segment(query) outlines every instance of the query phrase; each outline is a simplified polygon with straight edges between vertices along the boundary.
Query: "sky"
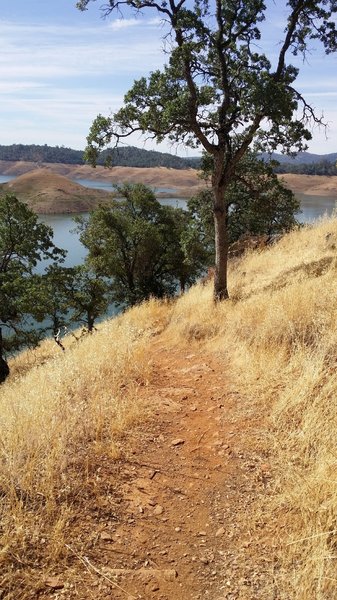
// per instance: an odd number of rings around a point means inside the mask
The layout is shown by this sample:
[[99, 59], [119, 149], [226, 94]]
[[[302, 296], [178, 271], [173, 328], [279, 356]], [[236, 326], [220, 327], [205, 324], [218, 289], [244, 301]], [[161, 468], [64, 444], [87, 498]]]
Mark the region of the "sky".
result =
[[[75, 6], [77, 0], [13, 0], [2, 3], [0, 10], [0, 144], [49, 144], [84, 149], [90, 126], [97, 114], [109, 115], [122, 106], [124, 95], [135, 80], [162, 66], [165, 59], [163, 51], [163, 28], [155, 14], [145, 14], [137, 19], [131, 12], [123, 18], [119, 15], [103, 19], [99, 9], [101, 0], [91, 3], [87, 12], [79, 12]], [[321, 48], [314, 48], [301, 67], [297, 86], [306, 99], [329, 124], [328, 132], [314, 128], [309, 152], [324, 154], [337, 151], [337, 55], [326, 56]], [[268, 52], [276, 55], [279, 41], [282, 37], [284, 9], [283, 2], [268, 0], [271, 9], [264, 30]], [[128, 143], [142, 148], [166, 151], [183, 156], [193, 156], [197, 152], [163, 143], [158, 145], [136, 134]]]

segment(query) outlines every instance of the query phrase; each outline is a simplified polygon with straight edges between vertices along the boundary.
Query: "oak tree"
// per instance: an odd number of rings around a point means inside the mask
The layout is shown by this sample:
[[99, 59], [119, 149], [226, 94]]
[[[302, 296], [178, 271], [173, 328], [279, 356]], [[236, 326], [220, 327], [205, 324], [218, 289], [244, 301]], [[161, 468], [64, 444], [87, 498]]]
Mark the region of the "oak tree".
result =
[[41, 280], [35, 271], [38, 262], [43, 259], [48, 259], [55, 262], [63, 259], [65, 252], [55, 247], [52, 240], [53, 234], [52, 229], [39, 221], [37, 216], [23, 203], [11, 194], [0, 197], [0, 383], [5, 380], [9, 373], [9, 369], [6, 359], [6, 353], [18, 349], [24, 345], [31, 346], [36, 345], [41, 337], [40, 333], [32, 322], [33, 314], [37, 307], [32, 299], [38, 297]]
[[[311, 136], [307, 124], [312, 120], [322, 122], [296, 85], [299, 68], [292, 63], [292, 56], [305, 56], [311, 44], [321, 43], [326, 53], [335, 52], [337, 47], [337, 35], [334, 15], [337, 11], [336, 0], [290, 0], [282, 5], [285, 14], [284, 27], [278, 46], [274, 45], [268, 57], [263, 48], [263, 27], [267, 12], [267, 4], [262, 0], [108, 0], [104, 8], [105, 15], [116, 14], [132, 9], [139, 13], [156, 12], [165, 22], [165, 47], [167, 62], [165, 66], [136, 81], [130, 91], [125, 95], [124, 106], [113, 116], [98, 116], [92, 125], [88, 138], [87, 156], [94, 163], [100, 151], [114, 140], [121, 140], [136, 131], [147, 133], [159, 142], [165, 139], [195, 148], [201, 147], [213, 157], [212, 196], [215, 233], [216, 266], [214, 296], [216, 300], [227, 298], [227, 261], [229, 240], [228, 229], [229, 210], [226, 191], [232, 182], [241, 159], [254, 144], [260, 149], [271, 150], [282, 148], [285, 152], [303, 150]], [[85, 11], [92, 0], [78, 0], [77, 7]]]
[[[188, 215], [184, 211], [160, 204], [152, 190], [143, 184], [125, 184], [116, 188], [117, 197], [108, 205], [101, 206], [90, 213], [89, 218], [77, 218], [81, 241], [88, 250], [87, 265], [100, 277], [104, 277], [111, 281], [111, 300], [117, 304], [126, 306], [135, 304], [151, 296], [158, 297], [172, 296], [176, 293], [178, 285], [182, 288], [191, 283], [200, 275], [205, 266], [203, 259], [205, 254], [195, 235], [191, 235]], [[187, 256], [186, 248], [196, 258], [192, 263]]]
[[[272, 235], [286, 232], [298, 225], [296, 214], [300, 212], [300, 203], [291, 190], [287, 189], [274, 172], [275, 162], [266, 162], [253, 153], [248, 151], [245, 156], [241, 159], [231, 183], [227, 188], [225, 200], [228, 207], [228, 231], [229, 243], [235, 242], [243, 235]], [[204, 155], [202, 162], [202, 176], [209, 185], [187, 201], [189, 211], [199, 230], [200, 237], [214, 260], [214, 221], [212, 217], [212, 208], [213, 202], [212, 189], [209, 184], [213, 168], [213, 161], [211, 155]]]

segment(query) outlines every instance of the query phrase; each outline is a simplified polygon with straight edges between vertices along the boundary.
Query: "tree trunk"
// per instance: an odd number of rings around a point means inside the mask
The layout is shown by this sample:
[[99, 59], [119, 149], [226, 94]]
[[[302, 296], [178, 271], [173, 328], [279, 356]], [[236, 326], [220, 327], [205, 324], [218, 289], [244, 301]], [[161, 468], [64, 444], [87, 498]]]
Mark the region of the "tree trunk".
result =
[[3, 345], [2, 334], [2, 330], [0, 327], [0, 384], [3, 383], [8, 376], [10, 371], [7, 363], [3, 357]]
[[89, 311], [87, 314], [87, 324], [88, 332], [91, 333], [92, 333], [93, 329], [94, 329], [94, 325], [95, 319], [91, 314]]
[[214, 287], [214, 301], [217, 302], [223, 300], [228, 299], [227, 278], [228, 250], [229, 245], [228, 232], [228, 208], [225, 201], [224, 191], [224, 187], [218, 187], [214, 192], [214, 214], [215, 236], [215, 264]]

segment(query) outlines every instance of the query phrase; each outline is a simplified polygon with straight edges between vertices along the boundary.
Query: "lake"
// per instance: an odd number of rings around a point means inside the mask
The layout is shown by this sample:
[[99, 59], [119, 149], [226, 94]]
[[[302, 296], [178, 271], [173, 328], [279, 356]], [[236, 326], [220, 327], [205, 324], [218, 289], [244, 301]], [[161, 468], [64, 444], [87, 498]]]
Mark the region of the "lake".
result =
[[302, 213], [296, 216], [301, 223], [311, 223], [324, 215], [331, 216], [336, 207], [336, 198], [325, 196], [306, 195], [306, 194], [297, 193], [296, 197], [300, 200]]
[[[54, 241], [55, 245], [67, 250], [68, 254], [65, 263], [66, 267], [82, 263], [86, 253], [85, 249], [80, 242], [77, 235], [73, 231], [76, 226], [73, 220], [74, 215], [65, 214], [67, 215], [42, 215], [39, 217], [40, 221], [52, 227], [54, 232]], [[319, 196], [313, 196], [302, 194], [296, 194], [301, 202], [302, 213], [298, 215], [298, 220], [302, 223], [311, 223], [321, 216], [327, 215], [331, 215], [336, 206], [336, 199], [331, 197]], [[77, 179], [76, 182], [88, 187], [112, 191], [113, 187], [109, 182], [83, 179]], [[160, 198], [160, 202], [165, 205], [182, 208], [186, 208], [186, 200], [181, 198], [177, 198], [172, 195], [172, 197], [164, 198]], [[155, 192], [173, 193], [173, 188], [154, 188]], [[0, 183], [4, 183], [14, 178], [7, 176], [0, 176]]]

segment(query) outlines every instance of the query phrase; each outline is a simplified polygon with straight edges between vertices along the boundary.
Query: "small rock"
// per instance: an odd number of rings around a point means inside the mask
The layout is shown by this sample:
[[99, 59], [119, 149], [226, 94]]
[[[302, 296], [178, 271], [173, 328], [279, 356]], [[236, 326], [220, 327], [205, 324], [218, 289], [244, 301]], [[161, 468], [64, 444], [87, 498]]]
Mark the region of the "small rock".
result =
[[160, 588], [158, 584], [153, 584], [151, 588], [151, 592], [154, 592], [159, 591]]
[[55, 589], [53, 590], [61, 589], [64, 587], [64, 583], [60, 581], [61, 580], [56, 577], [50, 577], [52, 578], [48, 578], [45, 582], [45, 585], [50, 588]]
[[222, 536], [222, 534], [223, 536], [225, 532], [225, 528], [224, 527], [220, 527], [216, 532], [215, 536], [218, 537]]
[[209, 563], [208, 559], [205, 557], [201, 557], [200, 559], [200, 563], [201, 562], [206, 565], [210, 564]]
[[162, 514], [164, 510], [162, 506], [160, 505], [156, 505], [156, 506], [153, 511], [153, 514], [157, 516], [161, 515]]
[[199, 534], [197, 535], [201, 536], [205, 536], [208, 534], [204, 531], [201, 531], [197, 533]]
[[175, 532], [180, 532], [181, 530], [181, 528], [180, 527], [176, 527], [175, 530]]
[[112, 536], [109, 532], [104, 531], [100, 534], [100, 538], [104, 541], [113, 541], [113, 537]]
[[180, 438], [178, 438], [176, 439], [171, 442], [171, 446], [177, 446], [181, 445], [185, 443], [185, 440]]

